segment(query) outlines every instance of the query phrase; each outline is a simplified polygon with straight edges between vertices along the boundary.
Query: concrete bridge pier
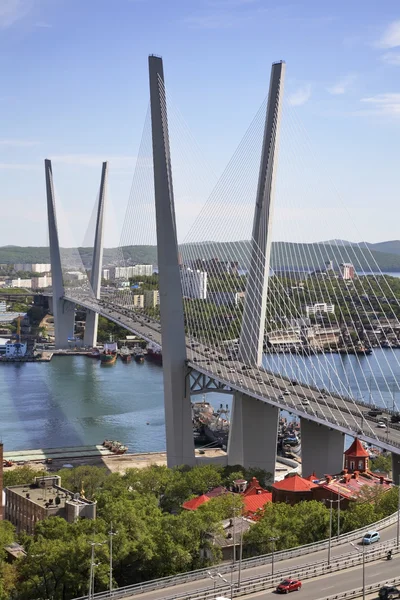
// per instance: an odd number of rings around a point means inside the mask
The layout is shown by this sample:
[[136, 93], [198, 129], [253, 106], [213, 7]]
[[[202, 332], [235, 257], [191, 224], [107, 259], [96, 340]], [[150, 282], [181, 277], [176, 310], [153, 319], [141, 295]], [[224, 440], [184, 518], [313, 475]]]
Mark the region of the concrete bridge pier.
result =
[[392, 453], [392, 477], [393, 481], [396, 485], [400, 485], [400, 454], [398, 454]]
[[279, 412], [278, 408], [239, 392], [235, 392], [232, 409], [231, 426], [228, 444], [228, 465], [240, 465], [246, 468], [257, 467], [274, 474], [276, 461]]
[[343, 468], [344, 434], [330, 428], [304, 418], [300, 418], [301, 434], [302, 477], [306, 477], [310, 475], [314, 472], [319, 478], [328, 473], [332, 475], [341, 472]]
[[49, 297], [49, 311], [54, 317], [54, 325], [55, 345], [56, 349], [62, 349], [70, 347], [67, 339], [74, 336], [75, 320], [75, 304], [61, 298], [55, 301], [54, 297]]

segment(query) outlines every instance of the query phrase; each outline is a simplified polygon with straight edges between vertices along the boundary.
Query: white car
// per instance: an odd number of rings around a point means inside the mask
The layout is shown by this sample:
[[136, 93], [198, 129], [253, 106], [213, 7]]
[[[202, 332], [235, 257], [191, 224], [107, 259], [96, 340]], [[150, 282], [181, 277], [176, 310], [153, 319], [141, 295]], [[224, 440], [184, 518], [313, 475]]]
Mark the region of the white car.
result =
[[230, 368], [229, 371], [230, 373], [234, 373], [235, 371], [235, 369], [234, 368]]
[[300, 401], [302, 405], [310, 405], [310, 401], [306, 398], [302, 399]]
[[288, 390], [286, 390], [282, 393], [285, 395], [289, 395], [292, 393]]
[[386, 429], [386, 425], [383, 421], [379, 421], [377, 424], [377, 428], [379, 428]]

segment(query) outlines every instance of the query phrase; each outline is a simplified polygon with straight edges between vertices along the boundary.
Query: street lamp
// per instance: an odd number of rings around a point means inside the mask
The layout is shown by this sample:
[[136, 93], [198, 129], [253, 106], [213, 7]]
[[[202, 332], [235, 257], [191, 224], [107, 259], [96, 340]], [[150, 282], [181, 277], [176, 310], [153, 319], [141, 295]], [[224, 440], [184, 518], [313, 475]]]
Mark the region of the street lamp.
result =
[[214, 594], [215, 596], [216, 584], [216, 576], [212, 575], [211, 572], [207, 571], [207, 574], [212, 581], [213, 579], [214, 585]]
[[[223, 582], [230, 586], [230, 594], [232, 600], [233, 598], [233, 584], [231, 579], [231, 583], [229, 585], [229, 583], [218, 571], [217, 576], [221, 578]], [[214, 590], [215, 592], [215, 587]]]
[[118, 533], [117, 531], [113, 532], [112, 523], [111, 521], [110, 526], [110, 531], [108, 532], [110, 537], [109, 541], [110, 553], [109, 577], [109, 583], [110, 597], [112, 592], [113, 570], [113, 536], [117, 534]]
[[272, 548], [271, 567], [271, 577], [275, 576], [274, 575], [274, 555], [275, 545], [275, 541], [279, 540], [279, 537], [269, 537], [268, 540], [269, 541], [272, 543]]
[[[363, 541], [362, 545], [362, 596], [363, 600], [365, 600], [365, 545]], [[361, 551], [357, 545], [356, 545], [352, 542], [350, 542], [350, 546], [351, 545], [359, 552], [361, 552]]]
[[108, 542], [96, 542], [92, 541], [88, 543], [91, 545], [91, 560], [90, 565], [89, 584], [89, 588], [88, 599], [90, 600], [94, 598], [94, 589], [95, 571], [95, 567], [96, 567], [101, 563], [95, 563], [94, 558], [94, 552], [95, 546], [100, 546], [105, 544]]

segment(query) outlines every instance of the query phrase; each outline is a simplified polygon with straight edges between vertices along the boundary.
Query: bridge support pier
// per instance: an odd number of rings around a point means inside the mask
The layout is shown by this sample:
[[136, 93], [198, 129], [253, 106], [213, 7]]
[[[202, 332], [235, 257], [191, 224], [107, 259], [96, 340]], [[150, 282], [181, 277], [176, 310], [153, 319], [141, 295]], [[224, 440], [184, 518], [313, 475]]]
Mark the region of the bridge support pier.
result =
[[302, 476], [306, 477], [310, 475], [314, 472], [318, 477], [328, 474], [332, 475], [341, 472], [343, 468], [344, 434], [304, 418], [300, 418], [301, 430], [301, 447], [302, 469]]
[[[104, 221], [104, 216], [106, 192], [106, 184], [108, 168], [108, 163], [103, 161], [97, 214], [95, 235], [90, 283], [92, 288], [93, 293], [96, 299], [100, 299], [101, 280], [101, 276], [103, 256], [103, 243]], [[92, 311], [87, 310], [84, 337], [84, 345], [87, 347], [95, 347], [97, 344], [98, 318], [98, 314]]]
[[172, 175], [164, 78], [162, 58], [149, 56], [150, 93], [155, 200], [160, 303], [160, 314], [162, 337], [164, 396], [166, 431], [167, 459], [168, 468], [185, 464], [194, 466], [196, 462], [195, 457], [190, 395], [190, 377], [186, 365], [187, 358], [180, 268], [179, 264]]
[[240, 392], [235, 392], [233, 403], [231, 426], [228, 444], [228, 465], [234, 465], [238, 464], [246, 468], [255, 467], [263, 469], [274, 476], [276, 463], [279, 409], [276, 407], [248, 396]]
[[392, 477], [393, 481], [396, 485], [400, 485], [400, 455], [398, 454], [392, 453]]

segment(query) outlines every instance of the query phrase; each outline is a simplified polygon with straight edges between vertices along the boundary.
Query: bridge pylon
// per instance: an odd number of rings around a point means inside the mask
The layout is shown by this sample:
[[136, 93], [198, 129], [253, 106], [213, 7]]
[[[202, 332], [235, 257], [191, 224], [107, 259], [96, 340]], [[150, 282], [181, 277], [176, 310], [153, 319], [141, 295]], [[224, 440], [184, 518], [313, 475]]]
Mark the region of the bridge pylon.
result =
[[[281, 113], [284, 88], [285, 63], [281, 61], [272, 65], [269, 92], [264, 131], [252, 235], [250, 261], [246, 287], [245, 301], [239, 343], [239, 357], [244, 363], [254, 366], [260, 366], [262, 362], [263, 348], [265, 332], [266, 307], [270, 262], [271, 242], [271, 227]], [[231, 428], [228, 448], [228, 464], [241, 464], [246, 467], [258, 466], [274, 474], [276, 455], [279, 413], [278, 409], [265, 403], [261, 403], [241, 393], [234, 393]]]
[[61, 262], [59, 241], [56, 215], [52, 168], [51, 160], [45, 158], [45, 172], [47, 204], [49, 234], [50, 256], [53, 296], [50, 305], [54, 318], [54, 327], [55, 345], [56, 349], [68, 348], [68, 338], [74, 337], [75, 311], [75, 304], [64, 299], [64, 287]]
[[175, 213], [165, 89], [162, 57], [149, 56], [149, 70], [155, 200], [161, 325], [162, 337], [164, 396], [166, 431], [167, 463], [169, 467], [195, 464], [194, 443], [192, 422], [189, 378], [186, 366], [186, 347], [183, 302], [177, 240]]
[[[108, 163], [103, 161], [102, 168], [96, 224], [91, 275], [91, 287], [95, 298], [100, 300], [101, 277], [103, 258], [104, 217], [106, 196], [106, 187], [108, 171]], [[98, 313], [87, 309], [84, 336], [84, 345], [87, 347], [96, 347], [97, 343], [98, 319]]]

